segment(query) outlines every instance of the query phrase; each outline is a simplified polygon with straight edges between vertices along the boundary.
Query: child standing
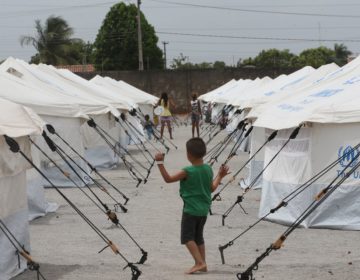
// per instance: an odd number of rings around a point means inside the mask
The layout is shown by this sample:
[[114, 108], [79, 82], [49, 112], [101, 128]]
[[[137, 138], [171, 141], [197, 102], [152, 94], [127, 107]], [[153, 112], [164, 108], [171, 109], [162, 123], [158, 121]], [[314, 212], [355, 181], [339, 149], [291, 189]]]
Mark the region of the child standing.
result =
[[221, 181], [228, 173], [228, 167], [222, 165], [215, 179], [213, 181], [213, 172], [211, 167], [203, 162], [203, 158], [206, 153], [206, 146], [204, 142], [201, 138], [192, 138], [186, 142], [187, 157], [191, 164], [191, 166], [186, 167], [173, 175], [168, 174], [163, 161], [165, 156], [160, 153], [156, 154], [155, 158], [161, 174], [166, 183], [170, 183], [180, 181], [180, 195], [183, 200], [184, 204], [181, 225], [181, 243], [186, 245], [196, 264], [185, 273], [191, 274], [200, 271], [205, 273], [207, 270], [205, 255], [205, 245], [203, 235], [204, 228], [211, 203], [211, 193], [216, 190]]
[[193, 94], [191, 104], [191, 111], [192, 129], [192, 137], [194, 137], [195, 127], [196, 129], [197, 134], [198, 138], [200, 136], [199, 131], [199, 125], [200, 119], [202, 116], [200, 101], [197, 99], [197, 95], [195, 94]]
[[149, 140], [153, 139], [152, 138], [153, 132], [153, 128], [154, 124], [153, 123], [150, 119], [149, 115], [145, 115], [145, 119], [144, 128], [146, 130], [148, 137]]

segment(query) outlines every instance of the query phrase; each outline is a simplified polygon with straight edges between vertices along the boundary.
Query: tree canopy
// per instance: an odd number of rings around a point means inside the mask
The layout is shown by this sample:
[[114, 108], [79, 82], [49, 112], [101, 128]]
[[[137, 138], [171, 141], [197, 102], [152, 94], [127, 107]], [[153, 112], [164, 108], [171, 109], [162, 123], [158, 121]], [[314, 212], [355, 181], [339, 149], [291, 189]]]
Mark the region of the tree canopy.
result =
[[59, 16], [51, 16], [46, 20], [44, 25], [42, 25], [40, 19], [35, 21], [36, 36], [21, 36], [20, 41], [21, 45], [31, 45], [38, 51], [31, 59], [31, 63], [43, 63], [55, 65], [64, 64], [76, 64], [81, 63], [82, 58], [81, 58], [76, 50], [85, 44], [81, 39], [70, 38], [73, 34], [73, 30], [63, 18]]
[[[138, 69], [138, 48], [137, 25], [137, 7], [133, 4], [118, 3], [111, 7], [104, 20], [101, 27], [98, 32], [94, 45], [94, 61], [96, 69], [107, 70], [134, 70]], [[154, 27], [148, 23], [143, 13], [141, 13], [141, 21], [143, 48], [144, 69], [162, 69], [164, 61], [161, 49], [157, 46], [158, 38], [155, 33]]]
[[189, 58], [188, 57], [183, 55], [183, 53], [180, 53], [180, 55], [172, 60], [170, 67], [172, 69], [218, 69], [222, 69], [226, 68], [226, 66], [225, 62], [221, 61], [216, 61], [213, 63], [209, 62], [193, 63], [189, 62]]
[[256, 57], [252, 58], [251, 57], [238, 62], [238, 67], [250, 66], [254, 66], [257, 68], [299, 68], [303, 67], [307, 65], [317, 68], [322, 65], [334, 62], [341, 66], [346, 65], [348, 57], [352, 53], [342, 44], [335, 44], [333, 49], [328, 48], [323, 46], [316, 48], [307, 49], [303, 51], [298, 55], [293, 54], [286, 50], [270, 49], [261, 51]]

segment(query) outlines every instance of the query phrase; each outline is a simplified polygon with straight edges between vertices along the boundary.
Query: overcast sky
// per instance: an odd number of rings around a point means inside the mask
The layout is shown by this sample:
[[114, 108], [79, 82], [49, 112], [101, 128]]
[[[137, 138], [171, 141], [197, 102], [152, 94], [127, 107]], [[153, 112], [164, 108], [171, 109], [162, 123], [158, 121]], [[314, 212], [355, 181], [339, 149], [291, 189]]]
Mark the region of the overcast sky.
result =
[[[170, 42], [167, 46], [167, 56], [168, 64], [181, 53], [188, 57], [190, 62], [213, 62], [217, 60], [224, 61], [229, 65], [236, 63], [240, 58], [255, 57], [261, 50], [272, 48], [287, 49], [296, 54], [307, 48], [313, 48], [322, 45], [332, 48], [336, 42], [343, 43], [355, 54], [360, 53], [360, 1], [354, 0], [304, 0], [300, 1], [284, 0], [168, 0], [142, 0], [142, 10], [150, 24], [154, 26], [159, 38], [159, 47], [163, 48], [162, 41]], [[36, 51], [30, 46], [21, 47], [19, 41], [20, 35], [34, 35], [34, 20], [39, 19], [43, 21], [50, 15], [62, 16], [75, 30], [75, 36], [84, 40], [93, 42], [104, 18], [109, 8], [118, 1], [96, 0], [0, 0], [0, 59], [4, 59], [11, 55], [28, 61]], [[129, 0], [125, 3], [135, 3], [135, 0]]]

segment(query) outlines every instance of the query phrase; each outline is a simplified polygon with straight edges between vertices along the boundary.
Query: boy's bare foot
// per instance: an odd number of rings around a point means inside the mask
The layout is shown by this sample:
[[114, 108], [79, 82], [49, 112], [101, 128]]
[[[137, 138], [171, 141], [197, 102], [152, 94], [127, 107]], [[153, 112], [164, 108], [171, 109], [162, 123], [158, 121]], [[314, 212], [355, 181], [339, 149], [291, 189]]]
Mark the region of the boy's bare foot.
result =
[[207, 272], [207, 266], [205, 263], [203, 264], [194, 265], [191, 269], [186, 272], [186, 274], [192, 274], [200, 271], [201, 272]]

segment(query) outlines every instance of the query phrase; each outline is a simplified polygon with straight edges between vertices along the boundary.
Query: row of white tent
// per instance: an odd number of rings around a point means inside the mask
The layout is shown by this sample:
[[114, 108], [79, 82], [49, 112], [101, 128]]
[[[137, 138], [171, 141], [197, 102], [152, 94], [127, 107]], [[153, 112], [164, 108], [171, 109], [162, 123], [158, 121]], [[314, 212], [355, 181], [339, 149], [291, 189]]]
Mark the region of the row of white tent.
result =
[[[243, 109], [241, 117], [234, 118], [235, 123], [240, 119], [247, 118], [254, 127], [251, 139], [250, 155], [260, 147], [274, 130], [278, 130], [278, 136], [266, 145], [262, 153], [258, 154], [250, 165], [249, 176], [250, 181], [261, 171], [279, 150], [296, 127], [303, 125], [298, 136], [287, 145], [265, 171], [261, 182], [262, 194], [259, 213], [259, 217], [268, 214], [270, 209], [276, 207], [283, 198], [335, 160], [341, 157], [360, 142], [359, 128], [360, 124], [360, 57], [340, 68], [334, 64], [325, 65], [317, 69], [310, 67], [305, 67], [289, 75], [281, 75], [275, 79], [265, 78], [261, 79], [232, 81], [200, 97], [201, 101], [214, 103], [213, 118], [218, 114], [225, 105], [232, 105], [237, 109]], [[356, 171], [311, 215], [303, 221], [302, 226], [309, 227], [360, 230], [360, 172]], [[316, 194], [330, 183], [360, 151], [355, 151], [342, 159], [339, 164], [305, 191], [296, 197], [288, 206], [269, 216], [269, 220], [286, 224], [292, 223], [309, 205], [313, 201]]]
[[[152, 115], [153, 106], [158, 102], [157, 98], [130, 85], [123, 82], [97, 76], [90, 81], [85, 80], [67, 70], [62, 70], [46, 65], [32, 65], [17, 59], [9, 58], [0, 65], [0, 192], [0, 218], [7, 226], [26, 249], [30, 251], [28, 221], [52, 211], [56, 211], [57, 205], [53, 203], [48, 203], [45, 199], [43, 187], [47, 183], [26, 162], [20, 155], [11, 152], [2, 135], [13, 137], [18, 141], [22, 149], [51, 180], [56, 185], [62, 187], [74, 186], [64, 176], [57, 171], [43, 155], [30, 144], [28, 135], [49, 154], [50, 151], [41, 136], [45, 124], [52, 124], [58, 133], [77, 151], [96, 167], [109, 168], [118, 163], [118, 159], [101, 138], [85, 122], [92, 118], [125, 147], [129, 142], [123, 130], [115, 122], [114, 117], [119, 117], [121, 113], [126, 114], [129, 121], [142, 130], [139, 119], [128, 114], [129, 110], [136, 108], [144, 114]], [[22, 271], [26, 268], [26, 263], [22, 258], [20, 269], [18, 265], [18, 260], [13, 247], [7, 238], [0, 231], [0, 279], [9, 279]], [[87, 171], [88, 168], [71, 149], [56, 139], [52, 139]], [[56, 162], [60, 163], [60, 157], [52, 156]], [[79, 179], [78, 184], [82, 185]], [[66, 166], [61, 167], [66, 170]]]

